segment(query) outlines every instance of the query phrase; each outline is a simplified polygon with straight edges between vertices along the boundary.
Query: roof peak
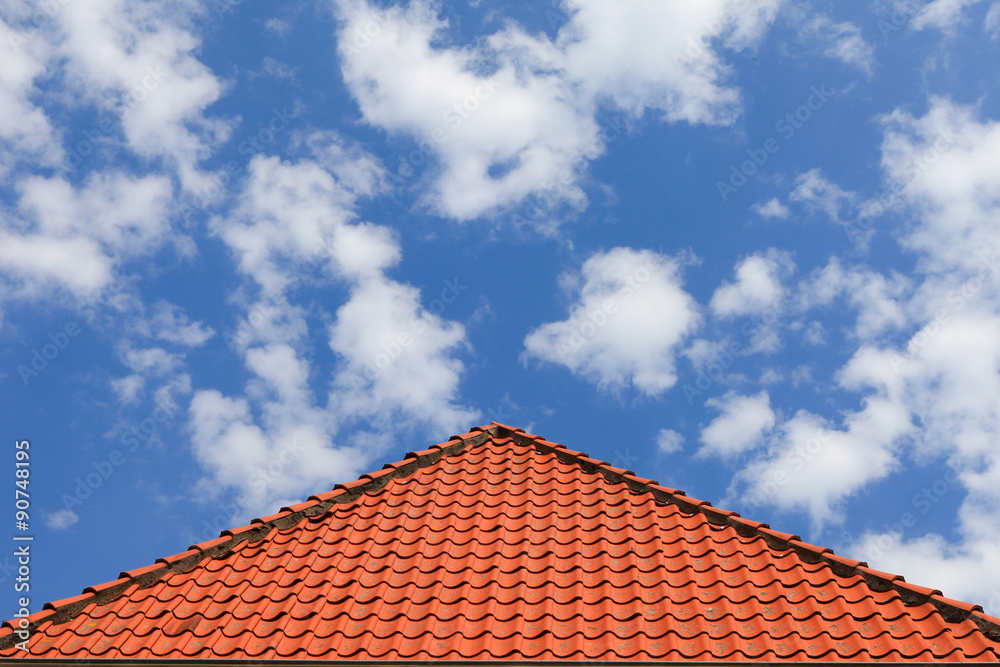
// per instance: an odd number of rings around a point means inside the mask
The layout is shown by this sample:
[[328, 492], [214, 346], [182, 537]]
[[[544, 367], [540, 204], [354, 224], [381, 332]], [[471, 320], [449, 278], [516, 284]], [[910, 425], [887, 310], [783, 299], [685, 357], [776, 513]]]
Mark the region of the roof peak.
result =
[[[417, 470], [435, 465], [442, 459], [459, 454], [467, 449], [509, 440], [542, 453], [553, 453], [561, 462], [578, 465], [583, 472], [602, 476], [611, 484], [624, 483], [633, 494], [650, 494], [656, 501], [675, 506], [686, 514], [701, 514], [712, 524], [732, 527], [739, 536], [747, 538], [760, 536], [772, 550], [793, 550], [806, 563], [826, 562], [839, 578], [859, 575], [872, 590], [882, 592], [894, 589], [907, 606], [931, 602], [948, 623], [971, 619], [991, 640], [1000, 641], [1000, 620], [984, 614], [981, 606], [944, 598], [940, 591], [907, 583], [902, 576], [873, 570], [864, 562], [837, 556], [829, 549], [803, 542], [799, 536], [772, 530], [768, 524], [742, 518], [738, 513], [714, 507], [708, 502], [687, 496], [684, 491], [663, 486], [655, 481], [637, 476], [633, 471], [622, 469], [518, 428], [494, 421], [419, 451], [408, 452], [402, 461], [385, 464], [381, 470], [361, 475], [357, 480], [336, 485], [331, 491], [311, 496], [304, 502], [282, 508], [275, 514], [253, 519], [249, 525], [222, 531], [219, 538], [190, 546], [187, 551], [157, 559], [155, 564], [121, 573], [119, 579], [85, 589], [81, 595], [45, 604], [44, 609], [28, 617], [30, 633], [43, 622], [63, 623], [70, 620], [91, 604], [105, 605], [117, 599], [134, 586], [146, 589], [170, 573], [186, 572], [205, 560], [225, 555], [243, 542], [261, 540], [273, 531], [290, 528], [305, 518], [326, 514], [335, 505], [350, 503], [364, 495], [377, 492], [392, 480], [412, 476]], [[0, 630], [0, 650], [10, 648], [16, 641], [14, 621], [6, 621]]]

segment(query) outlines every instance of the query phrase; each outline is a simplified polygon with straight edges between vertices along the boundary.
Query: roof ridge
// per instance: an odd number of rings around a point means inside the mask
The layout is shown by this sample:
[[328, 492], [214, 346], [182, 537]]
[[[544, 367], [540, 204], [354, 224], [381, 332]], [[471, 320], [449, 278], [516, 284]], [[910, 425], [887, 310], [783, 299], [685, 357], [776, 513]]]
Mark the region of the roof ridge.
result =
[[714, 525], [729, 525], [742, 537], [760, 536], [771, 549], [792, 549], [807, 563], [826, 562], [838, 577], [860, 576], [873, 591], [895, 590], [907, 606], [931, 602], [946, 622], [955, 623], [971, 619], [989, 639], [1000, 641], [1000, 619], [984, 614], [982, 607], [943, 597], [940, 591], [907, 583], [902, 576], [873, 570], [864, 562], [835, 555], [832, 550], [803, 542], [799, 536], [772, 530], [768, 524], [742, 518], [738, 513], [714, 507], [709, 502], [687, 496], [684, 491], [662, 486], [656, 481], [637, 476], [633, 471], [622, 469], [518, 428], [493, 421], [489, 426], [478, 426], [423, 450], [408, 452], [403, 460], [386, 464], [378, 471], [362, 474], [357, 480], [335, 485], [331, 491], [311, 496], [304, 502], [282, 508], [275, 514], [253, 519], [249, 525], [222, 531], [220, 537], [190, 546], [187, 551], [157, 559], [152, 565], [121, 572], [117, 580], [85, 588], [81, 595], [45, 604], [43, 610], [22, 619], [11, 619], [0, 624], [0, 650], [12, 647], [19, 637], [14, 632], [20, 620], [26, 620], [30, 634], [45, 621], [61, 624], [69, 621], [91, 604], [106, 605], [117, 599], [133, 586], [148, 588], [169, 574], [188, 571], [207, 559], [225, 555], [244, 541], [259, 541], [275, 530], [284, 530], [306, 518], [325, 514], [335, 505], [352, 502], [363, 495], [380, 490], [392, 479], [408, 477], [418, 470], [435, 464], [441, 459], [494, 440], [510, 439], [523, 446], [532, 446], [538, 451], [555, 454], [561, 461], [576, 463], [587, 473], [599, 473], [612, 483], [624, 482], [634, 493], [650, 493], [656, 501], [677, 506], [688, 514], [701, 513]]
[[807, 563], [827, 562], [835, 575], [845, 578], [858, 574], [873, 591], [882, 592], [894, 589], [907, 607], [930, 602], [946, 622], [957, 623], [967, 619], [972, 620], [988, 638], [1000, 642], [1000, 619], [986, 614], [981, 605], [968, 603], [944, 597], [941, 591], [907, 583], [902, 575], [883, 572], [869, 568], [867, 562], [837, 556], [831, 549], [804, 542], [800, 536], [773, 530], [768, 524], [743, 518], [738, 513], [714, 507], [709, 502], [687, 496], [684, 491], [661, 486], [657, 481], [639, 477], [633, 471], [614, 467], [610, 463], [594, 459], [585, 453], [569, 449], [561, 444], [548, 441], [544, 437], [527, 433], [522, 429], [505, 425], [494, 421], [498, 436], [504, 431], [521, 444], [533, 443], [539, 450], [553, 452], [560, 460], [579, 463], [585, 472], [599, 472], [611, 483], [623, 482], [635, 493], [649, 492], [658, 501], [675, 505], [687, 513], [701, 513], [714, 525], [729, 525], [742, 537], [761, 536], [771, 549], [792, 549]]

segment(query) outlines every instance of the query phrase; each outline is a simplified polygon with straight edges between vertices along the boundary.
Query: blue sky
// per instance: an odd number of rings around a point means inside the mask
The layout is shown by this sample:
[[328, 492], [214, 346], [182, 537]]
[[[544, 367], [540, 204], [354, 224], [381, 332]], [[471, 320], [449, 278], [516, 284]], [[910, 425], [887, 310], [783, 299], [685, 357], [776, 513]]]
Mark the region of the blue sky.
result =
[[[519, 426], [746, 516], [1000, 613], [1000, 265], [1000, 69], [1000, 2], [980, 0], [844, 3], [791, 1], [459, 3], [300, 0], [274, 7], [234, 0], [58, 0], [46, 4], [9, 0], [0, 6], [0, 423], [9, 448], [4, 467], [14, 481], [15, 440], [31, 440], [32, 610], [172, 553], [492, 419]], [[10, 559], [0, 567], [2, 598], [14, 613]]]

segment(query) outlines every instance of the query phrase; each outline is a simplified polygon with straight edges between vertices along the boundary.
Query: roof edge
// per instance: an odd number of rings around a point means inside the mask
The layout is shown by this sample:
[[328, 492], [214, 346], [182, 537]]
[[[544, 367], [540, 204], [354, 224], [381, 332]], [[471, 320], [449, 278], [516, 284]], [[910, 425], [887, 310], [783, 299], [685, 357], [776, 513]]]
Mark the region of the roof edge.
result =
[[593, 459], [584, 453], [567, 449], [564, 445], [548, 441], [542, 436], [528, 434], [522, 429], [492, 421], [496, 436], [511, 437], [523, 445], [533, 445], [541, 451], [555, 453], [561, 461], [578, 463], [587, 472], [599, 472], [611, 483], [623, 482], [635, 493], [649, 492], [658, 501], [678, 506], [681, 510], [691, 514], [701, 513], [713, 524], [730, 526], [742, 537], [761, 536], [771, 549], [792, 549], [805, 561], [810, 563], [827, 562], [836, 576], [845, 577], [859, 575], [872, 590], [882, 592], [894, 589], [907, 607], [930, 602], [947, 622], [956, 623], [971, 619], [989, 639], [1000, 642], [1000, 619], [986, 614], [981, 606], [944, 597], [941, 591], [907, 583], [902, 575], [873, 570], [864, 562], [838, 556], [830, 549], [803, 542], [799, 536], [772, 530], [768, 524], [742, 518], [738, 513], [714, 507], [709, 502], [687, 496], [684, 491], [661, 486], [656, 481], [638, 477], [633, 471], [617, 468], [606, 462]]

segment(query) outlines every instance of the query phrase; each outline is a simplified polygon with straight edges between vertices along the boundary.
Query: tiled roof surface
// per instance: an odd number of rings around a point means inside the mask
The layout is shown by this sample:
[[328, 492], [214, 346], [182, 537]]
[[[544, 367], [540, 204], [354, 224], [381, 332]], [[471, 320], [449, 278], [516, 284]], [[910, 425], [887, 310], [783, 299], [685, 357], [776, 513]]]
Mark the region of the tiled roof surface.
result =
[[495, 423], [426, 450], [274, 515], [104, 584], [86, 589], [81, 596], [49, 604], [31, 619], [29, 654], [15, 649], [12, 622], [0, 629], [0, 655], [42, 658], [436, 660], [644, 660], [997, 661], [1000, 654], [1000, 620], [983, 615], [981, 608], [956, 602], [787, 535], [550, 442]]

